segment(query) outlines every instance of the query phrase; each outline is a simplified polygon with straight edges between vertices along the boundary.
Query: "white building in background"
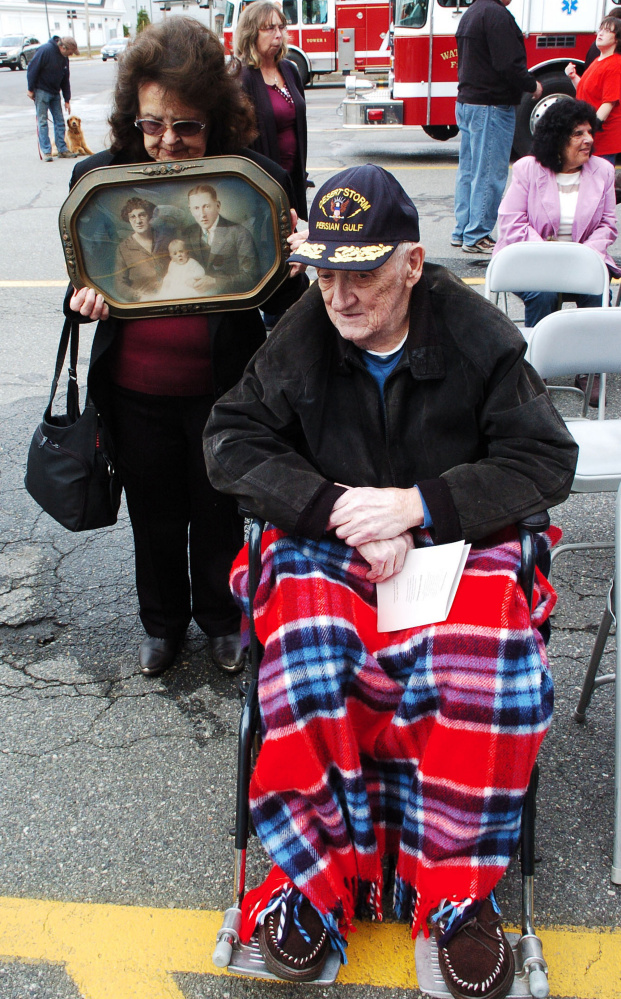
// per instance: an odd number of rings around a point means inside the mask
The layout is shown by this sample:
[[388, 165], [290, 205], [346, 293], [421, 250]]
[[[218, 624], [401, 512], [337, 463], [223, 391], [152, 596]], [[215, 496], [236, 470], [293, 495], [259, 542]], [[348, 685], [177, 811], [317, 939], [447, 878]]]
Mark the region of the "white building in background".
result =
[[176, 15], [194, 16], [221, 36], [226, 0], [206, 0], [165, 0], [88, 0], [88, 4], [74, 0], [0, 0], [0, 36], [22, 34], [36, 37], [42, 44], [53, 35], [74, 36], [81, 51], [85, 55], [87, 46], [86, 13], [87, 8], [90, 27], [90, 46], [97, 48], [114, 38], [123, 37], [123, 25], [129, 26], [130, 33], [134, 36], [139, 10], [145, 9], [152, 23]]
[[[73, 35], [80, 49], [86, 51], [87, 40], [86, 23], [86, 7], [84, 3], [73, 0], [8, 0], [0, 0], [0, 35], [23, 34], [36, 37], [40, 42], [45, 42], [53, 35]], [[126, 22], [135, 31], [137, 13], [131, 14], [129, 7], [136, 8], [136, 0], [88, 0], [88, 13], [90, 28], [90, 43], [92, 47], [98, 48], [111, 39], [123, 36], [123, 26]], [[151, 0], [138, 6], [145, 6], [150, 17]]]
[[[153, 22], [157, 22], [175, 15], [181, 15], [194, 17], [220, 36], [222, 35], [226, 3], [226, 0], [152, 0], [152, 12], [147, 8], [150, 17]], [[126, 0], [127, 3], [136, 2], [140, 4], [140, 0]]]

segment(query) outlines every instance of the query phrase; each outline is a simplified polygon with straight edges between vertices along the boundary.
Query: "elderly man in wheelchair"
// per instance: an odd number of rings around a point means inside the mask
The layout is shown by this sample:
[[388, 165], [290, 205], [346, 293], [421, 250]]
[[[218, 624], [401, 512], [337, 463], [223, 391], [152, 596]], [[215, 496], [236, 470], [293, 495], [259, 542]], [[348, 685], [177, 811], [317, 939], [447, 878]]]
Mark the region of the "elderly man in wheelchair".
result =
[[[254, 607], [257, 632], [265, 648], [259, 683], [262, 743], [250, 788], [250, 807], [256, 831], [274, 865], [265, 883], [244, 898], [242, 940], [256, 929], [267, 968], [283, 980], [308, 981], [318, 976], [331, 948], [345, 956], [348, 931], [356, 914], [381, 919], [390, 880], [396, 914], [410, 920], [413, 936], [431, 921], [445, 983], [454, 997], [497, 999], [508, 994], [515, 969], [493, 893], [519, 841], [521, 807], [538, 750], [551, 719], [553, 691], [540, 629], [554, 605], [554, 591], [538, 572], [531, 609], [517, 582], [520, 554], [514, 523], [567, 498], [578, 452], [535, 372], [524, 361], [525, 342], [509, 320], [442, 267], [424, 263], [416, 207], [390, 173], [369, 164], [342, 171], [324, 185], [313, 202], [308, 235], [289, 260], [316, 266], [319, 280], [286, 315], [250, 363], [240, 383], [216, 403], [205, 432], [205, 455], [212, 483], [272, 525], [264, 534], [261, 574]], [[375, 584], [400, 572], [409, 548], [462, 540], [473, 543], [455, 600], [446, 622], [391, 632], [377, 631]], [[247, 562], [242, 554], [233, 567], [232, 588], [247, 611]], [[558, 535], [553, 528], [538, 541], [548, 547]]]

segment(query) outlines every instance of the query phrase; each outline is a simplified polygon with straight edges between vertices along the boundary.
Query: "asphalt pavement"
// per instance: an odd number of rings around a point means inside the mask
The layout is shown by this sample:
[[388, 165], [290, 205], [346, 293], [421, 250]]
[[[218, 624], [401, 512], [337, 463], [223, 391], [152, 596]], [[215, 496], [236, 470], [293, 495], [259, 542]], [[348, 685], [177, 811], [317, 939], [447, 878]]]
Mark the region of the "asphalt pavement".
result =
[[[237, 682], [219, 674], [209, 660], [204, 635], [193, 625], [175, 670], [148, 680], [138, 672], [137, 650], [142, 638], [134, 591], [132, 537], [124, 505], [114, 528], [74, 536], [41, 512], [22, 487], [28, 443], [45, 407], [62, 320], [61, 305], [66, 278], [57, 221], [72, 169], [71, 161], [41, 162], [37, 152], [33, 104], [25, 97], [26, 74], [0, 70], [0, 142], [4, 181], [0, 190], [0, 421], [0, 929], [0, 999], [104, 999], [299, 997], [300, 988], [217, 976], [210, 962], [216, 916], [231, 901], [236, 733], [239, 714]], [[549, 940], [555, 956], [551, 995], [599, 999], [621, 995], [620, 888], [611, 884], [614, 775], [614, 687], [600, 688], [582, 727], [571, 717], [613, 571], [610, 552], [560, 559], [553, 578], [560, 595], [549, 652], [556, 688], [555, 720], [541, 752], [536, 899], [537, 925], [573, 929]], [[341, 167], [372, 161], [392, 170], [417, 204], [426, 253], [481, 290], [486, 263], [449, 246], [458, 140], [436, 144], [420, 130], [371, 134], [343, 130], [336, 110], [345, 93], [339, 80], [332, 78], [308, 90], [309, 174], [318, 186]], [[394, 928], [380, 927], [352, 942], [352, 966], [333, 988], [310, 993], [354, 999], [417, 996], [409, 945], [405, 958], [386, 948]], [[72, 62], [73, 112], [81, 117], [87, 141], [94, 151], [105, 145], [114, 63]], [[552, 515], [569, 540], [613, 539], [613, 496], [572, 497]], [[517, 865], [512, 865], [498, 892], [508, 922], [519, 923], [520, 893]], [[573, 939], [588, 937], [591, 932], [595, 950], [583, 967], [575, 964]], [[614, 376], [609, 384], [609, 413], [621, 417], [621, 381]], [[84, 384], [90, 333], [83, 329], [79, 380]], [[266, 869], [258, 848], [251, 853], [251, 883]], [[612, 964], [604, 963], [603, 937], [613, 941]], [[607, 645], [605, 663], [614, 669], [614, 635]]]

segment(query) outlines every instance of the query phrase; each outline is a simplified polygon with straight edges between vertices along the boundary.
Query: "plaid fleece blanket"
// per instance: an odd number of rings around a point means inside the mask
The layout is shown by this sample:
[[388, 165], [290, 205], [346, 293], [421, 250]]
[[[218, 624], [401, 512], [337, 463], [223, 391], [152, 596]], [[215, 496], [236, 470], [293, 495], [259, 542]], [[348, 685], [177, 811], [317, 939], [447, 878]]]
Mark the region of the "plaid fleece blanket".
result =
[[[553, 692], [544, 645], [537, 628], [549, 615], [557, 598], [547, 580], [537, 572], [532, 613], [516, 580], [521, 552], [515, 531], [494, 537], [493, 547], [472, 549], [448, 620], [442, 624], [386, 633], [377, 631], [375, 586], [365, 579], [368, 566], [355, 550], [334, 539], [311, 541], [270, 528], [264, 533], [261, 575], [255, 603], [256, 630], [266, 650], [261, 666], [260, 703], [264, 739], [250, 787], [251, 813], [258, 835], [273, 862], [345, 936], [355, 913], [382, 919], [382, 857], [396, 857], [395, 908], [399, 916], [411, 918], [414, 934], [444, 897], [455, 902], [486, 897], [499, 881], [518, 843], [522, 802], [536, 756], [552, 716]], [[232, 567], [231, 587], [244, 612], [248, 614], [248, 568], [245, 548]], [[561, 534], [553, 527], [539, 543], [549, 547]], [[431, 542], [422, 530], [416, 544]]]

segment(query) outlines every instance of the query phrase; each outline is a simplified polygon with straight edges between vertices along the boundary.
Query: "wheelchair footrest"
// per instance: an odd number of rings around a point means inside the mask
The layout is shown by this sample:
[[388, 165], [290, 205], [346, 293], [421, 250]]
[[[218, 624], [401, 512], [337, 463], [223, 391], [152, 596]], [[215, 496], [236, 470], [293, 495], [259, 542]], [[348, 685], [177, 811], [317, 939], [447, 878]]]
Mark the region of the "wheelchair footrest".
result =
[[[421, 932], [416, 939], [415, 952], [416, 971], [419, 990], [439, 999], [451, 999], [451, 994], [443, 979], [439, 964], [437, 945], [433, 937], [426, 939]], [[515, 997], [531, 997], [528, 972], [523, 969], [518, 945], [520, 938], [519, 933], [506, 933], [507, 938], [514, 952], [515, 964], [515, 976], [513, 984], [508, 994], [508, 999]]]
[[[269, 971], [266, 967], [258, 943], [258, 938], [254, 934], [249, 945], [239, 944], [233, 948], [230, 962], [227, 970], [233, 974], [277, 981], [283, 981]], [[334, 983], [338, 974], [341, 964], [339, 954], [335, 951], [331, 950], [321, 973], [319, 977], [311, 981], [304, 981], [303, 986], [326, 985]]]

